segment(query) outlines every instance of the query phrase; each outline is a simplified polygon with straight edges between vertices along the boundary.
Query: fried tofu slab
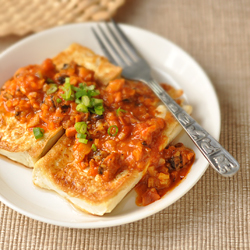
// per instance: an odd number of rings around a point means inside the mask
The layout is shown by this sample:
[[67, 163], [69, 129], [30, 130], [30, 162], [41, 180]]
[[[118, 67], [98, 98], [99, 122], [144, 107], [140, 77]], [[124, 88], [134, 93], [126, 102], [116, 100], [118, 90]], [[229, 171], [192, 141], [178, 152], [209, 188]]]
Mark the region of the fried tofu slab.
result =
[[3, 155], [16, 162], [18, 162], [28, 167], [33, 168], [35, 163], [43, 156], [48, 152], [48, 151], [63, 134], [64, 132], [63, 128], [61, 127], [51, 131], [44, 134], [44, 136], [41, 140], [37, 141], [34, 136], [33, 132], [27, 129], [27, 124], [23, 124], [19, 122], [13, 117], [7, 117], [3, 114], [0, 114], [0, 154]]
[[[32, 176], [34, 184], [39, 187], [54, 191], [72, 203], [76, 208], [94, 215], [103, 215], [111, 212], [124, 197], [141, 179], [150, 165], [156, 166], [161, 160], [161, 151], [181, 132], [181, 127], [150, 89], [140, 82], [130, 81], [120, 78], [122, 69], [109, 63], [107, 59], [78, 44], [73, 44], [52, 59], [45, 60], [42, 65], [28, 66], [17, 71], [13, 78], [8, 81], [3, 87], [0, 98], [0, 154], [29, 167], [34, 167]], [[181, 100], [182, 91], [176, 90], [168, 85], [164, 85], [165, 90], [190, 114], [192, 110], [191, 106], [183, 104]], [[35, 136], [34, 129], [38, 129], [38, 136]]]
[[95, 74], [95, 79], [100, 81], [104, 84], [108, 84], [110, 80], [116, 79], [116, 78], [120, 77], [122, 69], [121, 68], [111, 64], [107, 59], [107, 58], [97, 55], [91, 50], [78, 44], [74, 43], [69, 47], [65, 50], [60, 53], [55, 57], [53, 59], [54, 64], [56, 65], [57, 69], [59, 69], [63, 68], [63, 65], [67, 64], [73, 61], [79, 65], [83, 66], [88, 69], [93, 71]]
[[[19, 69], [11, 79], [5, 83], [2, 89], [0, 99], [0, 154], [5, 156], [28, 167], [33, 168], [36, 161], [46, 154], [48, 151], [63, 134], [64, 130], [62, 126], [51, 127], [45, 131], [44, 135], [41, 139], [37, 140], [34, 136], [32, 129], [36, 126], [36, 122], [39, 117], [34, 115], [41, 113], [42, 106], [37, 102], [33, 102], [34, 98], [37, 98], [37, 93], [46, 92], [46, 86], [50, 84], [46, 80], [51, 78], [41, 76], [41, 71], [46, 71], [46, 64], [44, 67], [28, 66], [22, 69]], [[110, 64], [107, 59], [96, 55], [89, 49], [77, 44], [72, 44], [69, 48], [57, 55], [52, 61], [56, 67], [61, 69], [64, 65], [74, 60], [79, 64], [94, 71], [96, 79], [103, 79], [105, 83], [119, 76], [121, 72], [121, 68]], [[44, 102], [45, 98], [45, 95], [40, 95], [40, 103]], [[29, 85], [36, 84], [36, 86], [31, 90]], [[25, 118], [25, 117], [31, 114], [33, 112], [33, 116]], [[55, 99], [53, 102], [47, 105], [54, 105]], [[27, 85], [21, 83], [27, 81]], [[33, 77], [34, 70], [36, 77]], [[43, 125], [47, 125], [45, 120]], [[21, 104], [24, 109], [21, 109]], [[27, 80], [28, 77], [32, 78]]]
[[[56, 192], [74, 205], [79, 210], [95, 215], [103, 215], [111, 212], [126, 195], [141, 179], [150, 165], [151, 161], [150, 157], [138, 168], [129, 168], [122, 170], [116, 174], [114, 178], [108, 181], [102, 178], [102, 175], [98, 174], [94, 176], [90, 174], [90, 167], [85, 168], [80, 166], [75, 162], [74, 155], [74, 138], [69, 138], [64, 134], [51, 150], [46, 155], [37, 162], [33, 171], [33, 181], [36, 186]], [[181, 129], [180, 125], [173, 119], [162, 133], [161, 137], [164, 139], [159, 147], [164, 148], [180, 133]], [[158, 114], [165, 117], [169, 115], [165, 107], [159, 107], [162, 112]], [[183, 108], [190, 114], [192, 109], [188, 104]], [[116, 162], [119, 168], [120, 161]], [[113, 153], [113, 158], [116, 156]], [[112, 154], [110, 150], [109, 155]]]

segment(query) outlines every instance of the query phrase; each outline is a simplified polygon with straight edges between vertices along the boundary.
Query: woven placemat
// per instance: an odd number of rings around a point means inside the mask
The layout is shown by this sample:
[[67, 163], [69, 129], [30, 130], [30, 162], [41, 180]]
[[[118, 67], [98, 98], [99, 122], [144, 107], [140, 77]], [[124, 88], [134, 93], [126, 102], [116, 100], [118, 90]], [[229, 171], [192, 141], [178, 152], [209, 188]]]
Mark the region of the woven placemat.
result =
[[37, 32], [47, 28], [68, 23], [75, 22], [94, 21], [105, 20], [113, 16], [118, 8], [124, 3], [124, 0], [47, 0], [0, 0], [0, 36], [5, 36], [10, 34], [23, 35], [32, 32]]
[[[241, 166], [240, 171], [232, 178], [224, 178], [220, 176], [210, 167], [198, 183], [184, 196], [172, 205], [156, 214], [145, 219], [132, 223], [111, 228], [95, 229], [73, 229], [55, 226], [40, 222], [29, 218], [16, 212], [0, 202], [0, 250], [118, 250], [245, 250], [250, 250], [250, 244], [250, 114], [250, 51], [249, 47], [250, 29], [250, 0], [222, 0], [218, 1], [196, 0], [180, 0], [176, 1], [166, 0], [126, 0], [126, 4], [120, 8], [115, 16], [116, 21], [129, 24], [149, 30], [170, 40], [181, 47], [197, 60], [209, 76], [217, 92], [220, 103], [222, 117], [220, 142], [239, 162]], [[0, 51], [19, 39], [15, 36], [0, 38]]]

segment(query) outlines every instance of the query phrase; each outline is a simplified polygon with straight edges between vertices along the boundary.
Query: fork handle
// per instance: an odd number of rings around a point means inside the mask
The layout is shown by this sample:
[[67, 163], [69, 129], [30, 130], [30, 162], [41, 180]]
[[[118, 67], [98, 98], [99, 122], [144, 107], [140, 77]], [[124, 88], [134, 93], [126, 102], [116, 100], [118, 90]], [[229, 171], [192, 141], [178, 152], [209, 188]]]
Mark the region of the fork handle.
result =
[[233, 176], [239, 169], [239, 164], [233, 156], [227, 151], [204, 129], [188, 114], [186, 113], [184, 109], [179, 106], [166, 92], [158, 83], [153, 80], [146, 82], [144, 81], [155, 93], [159, 98], [167, 107], [172, 114], [180, 124], [187, 133], [191, 139], [195, 144], [211, 165], [217, 172], [223, 176], [228, 177]]

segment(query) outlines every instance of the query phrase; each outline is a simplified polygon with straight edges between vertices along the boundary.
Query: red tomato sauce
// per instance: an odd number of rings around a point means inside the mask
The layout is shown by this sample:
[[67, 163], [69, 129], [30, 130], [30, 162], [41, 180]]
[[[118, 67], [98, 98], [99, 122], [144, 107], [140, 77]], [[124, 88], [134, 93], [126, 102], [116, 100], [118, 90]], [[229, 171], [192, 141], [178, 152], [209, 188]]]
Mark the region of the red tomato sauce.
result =
[[139, 183], [136, 185], [135, 189], [138, 195], [136, 201], [137, 205], [141, 206], [145, 206], [152, 203], [157, 200], [158, 200], [168, 192], [178, 185], [181, 181], [188, 173], [194, 161], [195, 156], [194, 152], [190, 149], [186, 148], [182, 143], [179, 143], [174, 146], [169, 146], [161, 152], [159, 154], [159, 159], [158, 163], [150, 165], [146, 173]]
[[[2, 88], [0, 99], [0, 111], [9, 116], [13, 116], [22, 123], [27, 123], [27, 129], [41, 128], [48, 132], [62, 126], [65, 130], [67, 136], [74, 139], [74, 157], [78, 167], [82, 169], [88, 169], [89, 175], [94, 176], [98, 175], [105, 181], [112, 181], [121, 171], [136, 169], [143, 171], [150, 162], [147, 173], [136, 187], [138, 195], [137, 204], [142, 205], [147, 205], [163, 196], [166, 192], [178, 184], [183, 177], [187, 175], [194, 158], [194, 153], [182, 145], [171, 146], [159, 153], [160, 146], [166, 138], [162, 135], [167, 125], [165, 119], [157, 117], [157, 108], [159, 100], [147, 86], [139, 82], [120, 79], [113, 80], [106, 86], [99, 82], [95, 81], [94, 72], [74, 63], [66, 64], [61, 70], [57, 70], [51, 59], [47, 59], [40, 65], [32, 65], [19, 69], [14, 76]], [[94, 112], [82, 112], [77, 110], [77, 104], [74, 96], [76, 93], [72, 90], [72, 96], [68, 99], [63, 97], [66, 91], [63, 87], [67, 78], [69, 78], [71, 88], [76, 89], [82, 84], [93, 87], [100, 92], [94, 97], [103, 100], [104, 112], [100, 115]], [[87, 125], [86, 138], [86, 143], [81, 143], [74, 125], [82, 121]], [[183, 92], [168, 85], [163, 85], [164, 89], [181, 105], [179, 98]], [[51, 85], [56, 89], [51, 92]]]

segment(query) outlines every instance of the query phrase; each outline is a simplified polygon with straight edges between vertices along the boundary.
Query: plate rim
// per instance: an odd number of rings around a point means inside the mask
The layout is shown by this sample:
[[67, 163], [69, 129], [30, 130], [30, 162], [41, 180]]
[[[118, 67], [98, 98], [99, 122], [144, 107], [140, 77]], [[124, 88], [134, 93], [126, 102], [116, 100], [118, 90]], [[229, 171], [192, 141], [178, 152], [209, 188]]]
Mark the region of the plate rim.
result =
[[[29, 212], [20, 208], [3, 197], [3, 196], [0, 192], [0, 200], [6, 205], [12, 209], [30, 218], [43, 222], [58, 226], [73, 228], [83, 228], [87, 229], [94, 228], [99, 228], [112, 227], [130, 223], [143, 219], [155, 214], [164, 209], [165, 208], [160, 208], [157, 210], [153, 210], [150, 212], [144, 212], [137, 218], [133, 217], [129, 218], [123, 217], [117, 220], [102, 221], [88, 222], [79, 222], [75, 223], [71, 222], [61, 222], [56, 220], [52, 220], [48, 218]], [[204, 70], [193, 57], [180, 47], [168, 39], [150, 31], [137, 27], [131, 25], [123, 24], [119, 24], [125, 29], [131, 29], [135, 31], [138, 30], [146, 34], [162, 41], [169, 44], [173, 48], [177, 50], [187, 58], [201, 73], [208, 83], [215, 98], [219, 116], [218, 117], [219, 121], [218, 122], [217, 132], [213, 135], [216, 140], [219, 140], [221, 129], [221, 116], [220, 105], [218, 97], [213, 84]], [[66, 27], [82, 26], [91, 27], [92, 25], [96, 25], [96, 22], [89, 22], [85, 23], [69, 24], [51, 28], [31, 35], [24, 38], [10, 46], [6, 49], [0, 53], [0, 60], [6, 55], [14, 49], [17, 48], [28, 41], [51, 32], [62, 29], [62, 30]], [[184, 193], [177, 197], [166, 207], [170, 206], [190, 191], [193, 187], [201, 178], [203, 176], [209, 165], [208, 163], [207, 163], [200, 175], [185, 191]]]

